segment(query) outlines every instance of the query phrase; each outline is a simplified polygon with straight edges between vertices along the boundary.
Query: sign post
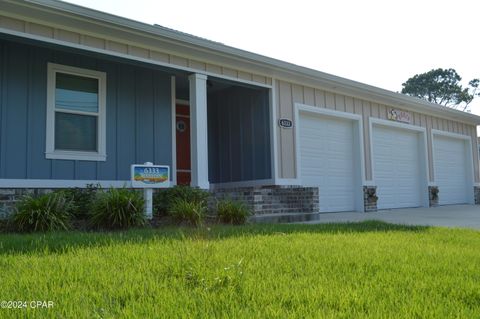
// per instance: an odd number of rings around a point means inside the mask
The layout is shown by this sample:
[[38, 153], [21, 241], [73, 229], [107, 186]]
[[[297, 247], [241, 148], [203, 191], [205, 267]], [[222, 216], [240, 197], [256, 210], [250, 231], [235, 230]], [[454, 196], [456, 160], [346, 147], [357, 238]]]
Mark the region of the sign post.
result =
[[[153, 189], [151, 188], [144, 188], [144, 209], [145, 215], [147, 219], [152, 219], [153, 217]], [[153, 166], [153, 162], [145, 162], [144, 165], [149, 166]]]
[[142, 165], [136, 165], [138, 164], [131, 165], [131, 182], [133, 188], [144, 188], [144, 200], [145, 204], [144, 209], [145, 215], [147, 219], [152, 219], [153, 215], [153, 188], [165, 188], [170, 186], [170, 181], [169, 167], [167, 166], [154, 165], [150, 162], [147, 162]]

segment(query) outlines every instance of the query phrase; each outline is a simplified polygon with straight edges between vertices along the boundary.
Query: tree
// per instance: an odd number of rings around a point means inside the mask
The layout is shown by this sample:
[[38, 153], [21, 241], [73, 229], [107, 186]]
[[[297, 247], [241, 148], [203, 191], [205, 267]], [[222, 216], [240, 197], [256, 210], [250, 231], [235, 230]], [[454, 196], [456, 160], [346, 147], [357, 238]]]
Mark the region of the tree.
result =
[[415, 75], [402, 84], [403, 87], [401, 93], [423, 99], [430, 102], [465, 111], [467, 111], [468, 106], [476, 96], [480, 96], [480, 93], [477, 93], [480, 83], [480, 79], [472, 79], [465, 88], [460, 84], [461, 78], [454, 69], [444, 69], [438, 68], [424, 73]]

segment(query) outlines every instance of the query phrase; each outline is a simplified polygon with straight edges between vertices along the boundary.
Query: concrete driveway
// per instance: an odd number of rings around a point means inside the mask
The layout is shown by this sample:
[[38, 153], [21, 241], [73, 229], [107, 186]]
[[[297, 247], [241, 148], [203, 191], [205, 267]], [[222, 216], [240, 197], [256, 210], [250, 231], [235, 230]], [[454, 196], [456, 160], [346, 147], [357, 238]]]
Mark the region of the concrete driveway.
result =
[[354, 222], [358, 222], [368, 220], [378, 220], [390, 223], [410, 225], [438, 226], [480, 229], [480, 206], [470, 205], [451, 205], [428, 208], [416, 208], [402, 209], [382, 210], [377, 212], [367, 213], [352, 212], [338, 213], [321, 213], [318, 220], [305, 222], [310, 224], [319, 223]]

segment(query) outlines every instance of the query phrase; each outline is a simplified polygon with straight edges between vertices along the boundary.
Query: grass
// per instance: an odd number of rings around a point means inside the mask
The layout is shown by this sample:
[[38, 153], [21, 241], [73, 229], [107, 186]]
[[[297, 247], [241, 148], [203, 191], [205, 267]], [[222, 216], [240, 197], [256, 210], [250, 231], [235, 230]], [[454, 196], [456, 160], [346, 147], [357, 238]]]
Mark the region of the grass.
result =
[[0, 317], [77, 318], [279, 318], [305, 318], [314, 317], [337, 318], [451, 318], [479, 318], [480, 312], [480, 232], [471, 230], [401, 226], [375, 222], [364, 222], [355, 224], [214, 226], [210, 229], [179, 228], [145, 229], [105, 233], [86, 233], [74, 232], [20, 235], [14, 234], [0, 235], [0, 295], [2, 300], [52, 300], [55, 307], [48, 309], [0, 309]]

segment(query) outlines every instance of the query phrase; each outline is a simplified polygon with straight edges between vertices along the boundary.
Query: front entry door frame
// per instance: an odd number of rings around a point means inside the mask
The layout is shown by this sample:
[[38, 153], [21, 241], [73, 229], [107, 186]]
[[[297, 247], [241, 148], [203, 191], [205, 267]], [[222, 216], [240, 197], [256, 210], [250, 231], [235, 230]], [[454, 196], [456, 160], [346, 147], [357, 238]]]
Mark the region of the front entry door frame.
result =
[[[189, 101], [181, 100], [176, 99], [175, 116], [175, 128], [176, 150], [176, 185], [191, 185], [191, 164], [190, 162], [191, 156], [190, 128], [191, 128], [190, 118]], [[179, 138], [179, 134], [184, 133], [188, 136], [183, 136], [186, 140], [182, 142]]]

